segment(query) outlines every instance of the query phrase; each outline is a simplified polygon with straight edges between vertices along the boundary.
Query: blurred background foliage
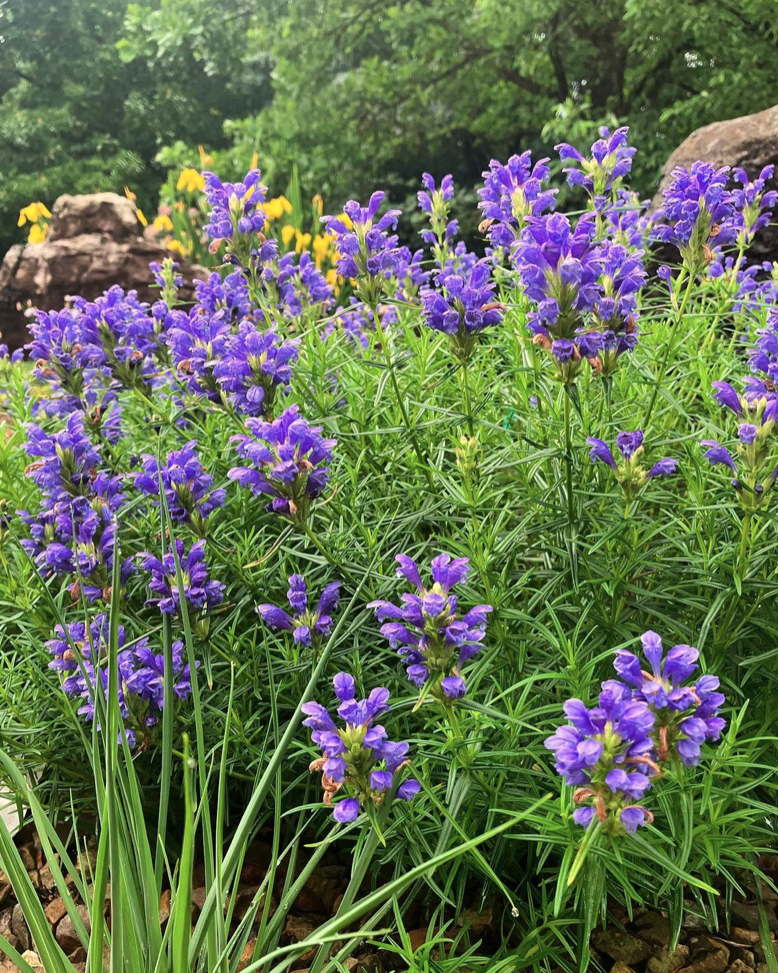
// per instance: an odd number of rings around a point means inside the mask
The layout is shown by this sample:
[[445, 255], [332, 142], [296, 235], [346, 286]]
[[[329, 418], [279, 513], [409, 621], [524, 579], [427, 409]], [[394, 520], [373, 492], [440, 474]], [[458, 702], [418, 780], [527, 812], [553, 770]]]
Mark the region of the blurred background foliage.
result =
[[19, 210], [34, 198], [50, 205], [61, 193], [132, 189], [141, 207], [153, 212], [170, 171], [201, 164], [197, 145], [204, 145], [222, 175], [232, 177], [246, 170], [255, 152], [271, 189], [282, 192], [297, 165], [304, 195], [323, 194], [328, 212], [381, 186], [400, 204], [415, 191], [422, 170], [453, 173], [462, 190], [474, 187], [489, 160], [528, 148], [547, 155], [558, 140], [587, 143], [597, 124], [629, 124], [639, 149], [632, 186], [648, 196], [670, 151], [694, 129], [709, 122], [761, 110], [775, 102], [778, 25], [775, 0], [296, 0], [151, 0], [0, 0], [0, 253], [23, 237], [16, 225]]

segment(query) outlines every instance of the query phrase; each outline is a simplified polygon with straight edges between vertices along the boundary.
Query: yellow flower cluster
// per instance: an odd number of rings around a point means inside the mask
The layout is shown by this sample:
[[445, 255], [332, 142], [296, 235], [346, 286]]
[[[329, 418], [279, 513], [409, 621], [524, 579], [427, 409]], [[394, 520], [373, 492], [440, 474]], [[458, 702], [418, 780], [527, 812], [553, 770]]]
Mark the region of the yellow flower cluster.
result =
[[44, 203], [36, 200], [20, 210], [17, 226], [21, 227], [28, 223], [31, 224], [27, 243], [38, 244], [44, 242], [48, 229], [48, 224], [46, 220], [50, 219], [52, 215]]
[[180, 174], [176, 186], [176, 190], [191, 193], [195, 193], [204, 191], [204, 179], [201, 173], [197, 170], [193, 168], [184, 168]]
[[262, 207], [269, 222], [270, 221], [279, 220], [285, 215], [290, 214], [293, 209], [292, 205], [285, 196], [281, 195], [265, 202]]

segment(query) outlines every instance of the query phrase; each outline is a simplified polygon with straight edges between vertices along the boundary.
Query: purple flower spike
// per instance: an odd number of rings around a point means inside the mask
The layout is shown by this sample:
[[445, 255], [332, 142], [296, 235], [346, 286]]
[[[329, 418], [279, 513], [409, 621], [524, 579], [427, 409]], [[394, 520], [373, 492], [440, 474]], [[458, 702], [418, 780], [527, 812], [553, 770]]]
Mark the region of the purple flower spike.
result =
[[629, 128], [625, 127], [618, 128], [612, 135], [608, 128], [603, 126], [600, 130], [600, 138], [591, 146], [591, 157], [587, 159], [576, 149], [567, 143], [556, 144], [555, 149], [563, 161], [573, 161], [573, 165], [564, 169], [570, 186], [581, 185], [595, 202], [596, 208], [600, 209], [599, 201], [616, 188], [619, 182], [630, 170], [636, 149], [627, 145]]
[[435, 289], [427, 289], [422, 292], [422, 311], [425, 322], [431, 329], [449, 334], [455, 355], [462, 361], [469, 360], [475, 348], [478, 334], [487, 327], [501, 322], [504, 308], [495, 298], [495, 285], [490, 279], [490, 265], [483, 261], [476, 264], [468, 274], [439, 274], [435, 282]]
[[273, 422], [251, 417], [245, 421], [250, 434], [233, 437], [239, 456], [252, 463], [253, 467], [236, 467], [228, 471], [229, 478], [250, 489], [255, 496], [262, 494], [272, 498], [266, 509], [286, 517], [298, 526], [305, 523], [311, 501], [323, 493], [329, 478], [329, 464], [336, 441], [322, 438], [321, 427], [311, 427], [300, 415], [298, 405], [292, 405]]
[[642, 466], [644, 434], [640, 429], [633, 432], [623, 431], [617, 435], [616, 444], [622, 459], [617, 463], [609, 446], [601, 440], [590, 437], [587, 441], [591, 448], [590, 455], [592, 462], [600, 461], [606, 463], [614, 472], [628, 504], [636, 497], [649, 481], [657, 477], [667, 477], [677, 471], [677, 461], [671, 458], [662, 458], [647, 470]]
[[466, 685], [459, 672], [460, 667], [479, 651], [486, 632], [487, 617], [493, 606], [479, 604], [459, 618], [457, 596], [450, 593], [455, 586], [466, 579], [469, 569], [468, 558], [453, 559], [446, 553], [434, 558], [431, 565], [433, 584], [429, 589], [423, 585], [418, 565], [408, 555], [397, 555], [398, 575], [407, 579], [415, 588], [417, 592], [402, 594], [402, 608], [386, 601], [377, 601], [370, 603], [382, 625], [381, 631], [407, 664], [407, 676], [412, 683], [446, 705], [466, 694]]
[[[223, 600], [225, 585], [218, 581], [208, 579], [205, 557], [205, 541], [201, 540], [194, 544], [186, 554], [182, 540], [176, 540], [176, 549], [181, 569], [184, 595], [191, 608], [204, 611], [218, 604]], [[147, 606], [154, 605], [164, 614], [174, 615], [179, 612], [181, 592], [178, 585], [175, 557], [170, 551], [160, 559], [149, 553], [140, 554], [141, 568], [151, 574], [149, 589], [152, 595], [146, 602]]]
[[396, 229], [401, 210], [388, 210], [380, 219], [376, 218], [386, 193], [378, 191], [371, 196], [368, 206], [363, 207], [353, 199], [344, 205], [344, 213], [348, 220], [330, 216], [321, 217], [329, 233], [336, 238], [336, 246], [340, 256], [336, 264], [338, 272], [343, 278], [357, 280], [357, 296], [373, 307], [385, 290], [387, 278], [392, 277], [397, 265], [397, 237], [387, 231]]
[[245, 320], [238, 328], [237, 332], [227, 338], [223, 354], [213, 371], [213, 375], [225, 392], [230, 402], [237, 411], [248, 416], [271, 416], [278, 388], [286, 391], [292, 378], [292, 364], [298, 360], [298, 342], [293, 340], [283, 340], [273, 327], [262, 330], [252, 323]]
[[574, 812], [576, 824], [587, 827], [596, 819], [607, 833], [617, 835], [634, 830], [633, 824], [635, 817], [628, 814], [625, 822], [623, 816], [629, 809], [638, 808], [643, 816], [642, 824], [652, 821], [652, 813], [634, 802], [641, 799], [652, 782], [647, 773], [654, 766], [650, 756], [653, 745], [651, 735], [656, 718], [644, 700], [634, 700], [629, 688], [614, 680], [603, 683], [598, 706], [588, 710], [581, 700], [572, 699], [565, 703], [564, 710], [570, 725], [560, 727], [555, 734], [545, 740], [545, 747], [555, 753], [557, 771], [575, 791], [573, 797], [574, 803], [585, 805]]
[[181, 448], [168, 454], [164, 465], [160, 468], [156, 457], [145, 453], [142, 457], [143, 472], [133, 475], [136, 487], [144, 493], [153, 496], [159, 496], [159, 483], [161, 478], [167, 505], [172, 520], [176, 522], [190, 522], [198, 533], [204, 534], [210, 514], [224, 503], [226, 493], [224, 489], [212, 489], [213, 478], [206, 470], [196, 452], [197, 441], [192, 440]]
[[660, 636], [650, 631], [642, 636], [643, 652], [649, 666], [644, 671], [638, 656], [626, 650], [617, 650], [614, 664], [615, 671], [631, 687], [634, 699], [644, 700], [655, 715], [654, 740], [655, 759], [659, 764], [676, 757], [689, 766], [695, 765], [700, 759], [700, 745], [706, 741], [717, 740], [726, 723], [717, 715], [726, 698], [718, 691], [719, 681], [715, 676], [705, 675], [689, 685], [689, 680], [698, 668], [699, 650], [684, 644], [676, 645], [664, 655]]
[[[333, 582], [325, 587], [315, 608], [309, 609], [305, 579], [300, 575], [293, 575], [289, 579], [288, 601], [294, 613], [292, 616], [282, 609], [271, 604], [262, 604], [257, 607], [257, 611], [265, 622], [272, 628], [291, 631], [296, 644], [317, 649], [320, 645], [322, 639], [331, 633], [333, 625], [331, 614], [338, 609], [340, 597], [340, 582]], [[353, 680], [349, 683], [342, 681], [352, 679], [343, 672], [336, 679], [336, 694], [342, 698], [353, 698]], [[341, 695], [342, 686], [348, 686], [342, 691], [350, 693], [345, 697]]]
[[312, 741], [321, 749], [323, 756], [310, 764], [311, 772], [321, 771], [325, 805], [332, 806], [334, 798], [343, 787], [350, 796], [334, 805], [334, 817], [340, 823], [347, 823], [356, 819], [362, 806], [371, 802], [379, 805], [399, 782], [398, 795], [402, 800], [411, 800], [420, 789], [418, 782], [412, 779], [400, 783], [401, 772], [408, 762], [408, 744], [389, 741], [384, 727], [375, 723], [376, 717], [390, 710], [388, 689], [375, 688], [366, 699], [356, 700], [354, 679], [348, 673], [338, 673], [333, 681], [338, 707], [338, 715], [345, 725], [339, 728], [325, 707], [315, 702], [305, 703], [302, 708], [307, 717], [303, 724], [312, 730]]
[[261, 207], [265, 200], [266, 187], [260, 185], [261, 171], [254, 169], [247, 173], [242, 182], [236, 183], [222, 183], [214, 173], [204, 171], [205, 195], [210, 211], [206, 233], [213, 241], [232, 240], [240, 236], [254, 236], [262, 230], [266, 222], [265, 215]]
[[531, 217], [537, 217], [554, 208], [556, 189], [544, 188], [550, 176], [547, 158], [541, 159], [532, 167], [531, 154], [528, 150], [521, 155], [513, 155], [505, 165], [494, 159], [483, 174], [485, 185], [479, 192], [481, 199], [479, 205], [484, 217], [481, 227], [485, 229], [492, 246], [510, 248], [515, 244], [523, 227]]

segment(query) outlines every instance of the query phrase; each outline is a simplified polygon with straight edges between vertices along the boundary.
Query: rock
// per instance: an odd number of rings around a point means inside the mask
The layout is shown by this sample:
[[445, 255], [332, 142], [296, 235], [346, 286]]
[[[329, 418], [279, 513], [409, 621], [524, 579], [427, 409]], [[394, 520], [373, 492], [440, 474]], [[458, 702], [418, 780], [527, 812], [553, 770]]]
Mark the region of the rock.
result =
[[737, 959], [730, 965], [728, 973], [753, 973], [753, 966], [750, 966], [741, 959]]
[[31, 841], [19, 847], [18, 850], [20, 858], [27, 872], [31, 872], [36, 870], [37, 866], [34, 846]]
[[692, 962], [683, 968], [685, 973], [723, 973], [727, 968], [729, 960], [729, 950], [726, 945], [718, 940], [708, 937], [700, 937], [695, 946]]
[[14, 910], [12, 906], [0, 912], [0, 933], [15, 949], [19, 945], [16, 937], [11, 930], [12, 917]]
[[[57, 925], [55, 932], [55, 938], [67, 956], [83, 944], [82, 943], [70, 915], [66, 914]], [[88, 932], [90, 927], [89, 914], [86, 906], [81, 905], [76, 908]]]
[[193, 889], [192, 894], [192, 915], [193, 919], [198, 918], [201, 912], [207, 897], [207, 890], [203, 886]]
[[750, 945], [758, 945], [760, 942], [760, 935], [758, 931], [750, 929], [746, 929], [736, 926], [731, 929], [730, 935], [732, 939], [739, 943]]
[[[733, 901], [731, 905], [731, 912], [734, 924], [740, 927], [752, 930], [759, 930], [759, 910], [756, 904]], [[772, 910], [766, 909], [765, 911], [767, 916], [768, 926], [771, 931], [778, 931], [778, 918]]]
[[12, 888], [11, 884], [7, 882], [3, 882], [0, 886], [0, 909], [5, 905], [11, 894]]
[[160, 924], [164, 924], [169, 919], [171, 906], [171, 900], [172, 894], [170, 889], [166, 889], [161, 893], [159, 907], [159, 916]]
[[653, 912], [647, 912], [636, 919], [635, 926], [636, 932], [644, 939], [655, 945], [664, 946], [668, 944], [670, 937], [670, 928], [668, 919], [660, 914]]
[[[253, 886], [255, 887], [239, 888], [235, 897], [235, 904], [233, 912], [233, 919], [239, 921], [245, 917], [260, 890], [260, 886]], [[256, 911], [260, 913], [264, 905], [265, 893], [261, 893], [259, 900], [259, 904]], [[273, 907], [273, 903], [271, 898], [271, 912]]]
[[21, 952], [30, 948], [31, 944], [31, 940], [30, 933], [23, 915], [21, 906], [17, 903], [13, 909], [10, 926], [10, 930], [17, 940], [17, 949]]
[[593, 942], [597, 949], [605, 953], [613, 959], [631, 965], [642, 962], [650, 957], [652, 953], [652, 948], [648, 943], [631, 933], [615, 929], [609, 929], [603, 930], [599, 929], [592, 935]]
[[325, 865], [316, 869], [305, 884], [293, 906], [297, 912], [309, 912], [327, 914], [333, 914], [335, 902], [342, 893], [345, 886], [344, 880], [346, 871], [341, 865]]
[[688, 947], [684, 945], [679, 945], [673, 953], [669, 953], [667, 949], [663, 948], [649, 959], [646, 968], [646, 973], [674, 973], [682, 968], [690, 956], [690, 951]]
[[[149, 286], [153, 283], [148, 264], [172, 255], [162, 244], [143, 238], [132, 202], [112, 192], [92, 195], [60, 196], [52, 208], [52, 219], [46, 240], [40, 244], [21, 244], [10, 247], [0, 267], [0, 330], [11, 350], [20, 347], [28, 341], [24, 311], [30, 305], [45, 310], [62, 308], [68, 295], [80, 295], [92, 300], [116, 283], [126, 290], [135, 289], [141, 301], [158, 300], [159, 290]], [[183, 301], [194, 297], [193, 279], [205, 276], [205, 271], [188, 263], [176, 254], [184, 284], [180, 291]]]
[[65, 903], [61, 897], [58, 897], [48, 904], [45, 909], [45, 913], [50, 925], [55, 926], [59, 923], [66, 913]]
[[614, 964], [611, 968], [610, 973], [635, 973], [635, 970], [630, 966], [624, 963], [619, 961]]
[[687, 932], [692, 933], [700, 933], [705, 931], [707, 927], [707, 921], [705, 916], [701, 916], [694, 911], [694, 903], [689, 902], [685, 902], [682, 920], [682, 929]]
[[46, 973], [46, 972], [37, 953], [32, 950], [27, 950], [22, 953], [22, 959], [26, 961], [37, 973]]
[[[707, 125], [692, 132], [670, 156], [664, 167], [659, 189], [651, 204], [652, 209], [660, 208], [663, 200], [663, 191], [670, 184], [672, 170], [679, 165], [688, 167], [696, 160], [710, 161], [717, 165], [742, 166], [752, 179], [758, 176], [763, 166], [778, 162], [778, 104], [758, 113]], [[749, 259], [753, 262], [778, 259], [778, 226], [765, 226], [757, 235], [749, 253]], [[778, 171], [766, 188], [778, 190]]]
[[[295, 942], [301, 942], [315, 932], [325, 918], [319, 917], [315, 920], [309, 916], [299, 916], [289, 914], [286, 919], [284, 927], [284, 936]], [[308, 963], [316, 953], [317, 947], [313, 946], [294, 960], [296, 964], [302, 965]]]
[[459, 925], [467, 925], [472, 936], [478, 937], [482, 935], [493, 927], [495, 920], [495, 904], [494, 900], [489, 900], [480, 908], [473, 907], [466, 909], [463, 915], [459, 917], [458, 921]]
[[254, 950], [256, 948], [257, 938], [248, 940], [242, 952], [237, 968], [238, 973], [241, 973], [250, 963], [252, 959]]

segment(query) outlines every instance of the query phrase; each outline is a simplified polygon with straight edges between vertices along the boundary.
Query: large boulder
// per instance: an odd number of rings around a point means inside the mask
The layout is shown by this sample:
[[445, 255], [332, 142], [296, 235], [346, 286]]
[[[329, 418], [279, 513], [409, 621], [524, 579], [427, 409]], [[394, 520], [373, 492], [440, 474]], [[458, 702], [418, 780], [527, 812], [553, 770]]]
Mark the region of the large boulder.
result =
[[[694, 161], [701, 160], [712, 162], [718, 166], [743, 167], [751, 179], [756, 178], [764, 166], [774, 163], [776, 171], [767, 188], [778, 189], [778, 104], [759, 113], [710, 124], [696, 130], [683, 141], [669, 157], [664, 167], [659, 189], [652, 203], [652, 210], [662, 205], [664, 191], [671, 182], [673, 169], [677, 166], [689, 167]], [[758, 233], [749, 253], [751, 261], [778, 260], [778, 224], [765, 227]]]
[[[160, 294], [153, 284], [148, 264], [172, 255], [164, 246], [143, 237], [134, 206], [127, 198], [111, 193], [75, 196], [65, 195], [58, 198], [52, 210], [52, 218], [46, 240], [40, 244], [22, 244], [14, 246], [7, 253], [0, 269], [0, 331], [11, 350], [20, 347], [28, 340], [25, 311], [32, 307], [48, 310], [62, 307], [69, 295], [80, 295], [92, 300], [116, 283], [126, 290], [136, 289], [141, 300], [154, 301]], [[177, 256], [184, 282], [180, 297], [187, 301], [194, 296], [193, 280], [206, 274], [201, 267], [190, 265]]]

